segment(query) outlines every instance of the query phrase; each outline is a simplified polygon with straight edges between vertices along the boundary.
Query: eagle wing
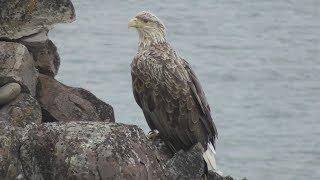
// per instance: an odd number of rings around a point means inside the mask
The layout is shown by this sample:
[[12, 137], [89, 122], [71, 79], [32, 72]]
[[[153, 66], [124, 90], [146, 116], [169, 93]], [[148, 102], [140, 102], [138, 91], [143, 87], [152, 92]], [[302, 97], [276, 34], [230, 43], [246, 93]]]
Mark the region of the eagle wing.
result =
[[[150, 91], [147, 93], [143, 93], [143, 95], [142, 96], [142, 92], [146, 92], [146, 87], [144, 87], [143, 82], [138, 78], [136, 76], [133, 72], [131, 72], [132, 80], [132, 84], [133, 94], [136, 102], [140, 107], [141, 108], [146, 119], [148, 125], [151, 130], [153, 130], [157, 129], [157, 128], [152, 121], [151, 116], [150, 118], [150, 113], [152, 113], [154, 104], [154, 100], [153, 102], [151, 91]], [[144, 105], [145, 104], [147, 105]]]
[[190, 84], [190, 88], [192, 92], [193, 97], [197, 105], [197, 106], [201, 111], [201, 115], [200, 120], [201, 118], [201, 122], [206, 128], [207, 132], [210, 134], [209, 139], [212, 143], [214, 147], [215, 141], [218, 136], [218, 133], [215, 125], [212, 118], [211, 113], [211, 109], [206, 99], [206, 97], [199, 80], [192, 69], [188, 62], [186, 60], [182, 59], [183, 63], [184, 61], [184, 66], [188, 73], [191, 80]]

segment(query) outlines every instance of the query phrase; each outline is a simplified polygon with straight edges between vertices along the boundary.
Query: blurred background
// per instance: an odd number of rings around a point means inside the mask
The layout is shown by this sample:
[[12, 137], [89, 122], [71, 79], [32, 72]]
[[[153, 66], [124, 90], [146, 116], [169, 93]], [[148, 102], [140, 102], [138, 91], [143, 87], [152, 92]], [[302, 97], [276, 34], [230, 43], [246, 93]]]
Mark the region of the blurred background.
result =
[[126, 123], [140, 125], [147, 133], [148, 129], [141, 111], [135, 103], [131, 89], [130, 63], [137, 50], [138, 35], [135, 29], [127, 29], [127, 22], [141, 10], [151, 10], [166, 24], [168, 39], [180, 55], [188, 60], [197, 74], [205, 90], [209, 102], [213, 110], [213, 114], [219, 133], [219, 139], [217, 145], [217, 157], [218, 165], [225, 175], [230, 174], [236, 178], [245, 177], [249, 179], [276, 179], [287, 180], [320, 179], [320, 16], [320, 0], [314, 0], [204, 0], [200, 1], [188, 0], [163, 1], [140, 0], [75, 0], [74, 3], [78, 19], [74, 23], [59, 25], [48, 34], [58, 47], [62, 63], [58, 79], [66, 84], [88, 89], [101, 99], [111, 104], [115, 109], [116, 121]]

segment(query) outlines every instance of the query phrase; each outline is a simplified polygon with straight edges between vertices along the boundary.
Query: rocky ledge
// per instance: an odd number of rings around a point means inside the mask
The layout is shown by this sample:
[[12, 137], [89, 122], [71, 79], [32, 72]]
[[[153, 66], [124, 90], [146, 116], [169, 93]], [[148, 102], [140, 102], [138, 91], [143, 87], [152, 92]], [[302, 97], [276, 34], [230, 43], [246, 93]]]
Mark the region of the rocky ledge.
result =
[[48, 37], [48, 31], [58, 23], [67, 23], [75, 20], [75, 13], [71, 0], [45, 0], [41, 1], [31, 0], [24, 1], [12, 0], [0, 1], [0, 117], [0, 179], [25, 179], [29, 180], [72, 179], [80, 180], [105, 179], [233, 179], [229, 177], [223, 177], [213, 172], [207, 172], [202, 155], [203, 150], [200, 146], [196, 145], [187, 152], [181, 151], [172, 155], [161, 142], [157, 141], [152, 142], [147, 140], [142, 130], [138, 126], [116, 123], [112, 106], [102, 101], [85, 89], [67, 86], [55, 79], [60, 65], [60, 58], [56, 47]]
[[14, 126], [6, 122], [0, 122], [0, 179], [43, 179], [47, 180], [52, 179], [79, 179], [83, 180], [100, 179], [205, 179], [233, 179], [229, 177], [222, 177], [214, 173], [205, 176], [204, 167], [204, 163], [201, 150], [196, 146], [187, 152], [181, 151], [169, 158], [162, 152], [151, 142], [147, 140], [142, 130], [134, 125], [127, 125], [119, 123], [85, 122], [67, 122], [55, 123], [29, 124], [23, 128]]

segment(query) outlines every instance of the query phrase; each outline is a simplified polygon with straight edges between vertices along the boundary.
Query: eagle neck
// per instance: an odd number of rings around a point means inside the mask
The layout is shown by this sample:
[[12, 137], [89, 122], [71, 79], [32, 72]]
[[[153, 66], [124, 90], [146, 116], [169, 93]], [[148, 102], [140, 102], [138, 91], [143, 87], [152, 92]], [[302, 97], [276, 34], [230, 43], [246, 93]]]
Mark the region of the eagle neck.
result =
[[152, 45], [154, 45], [166, 42], [165, 32], [162, 30], [156, 30], [138, 29], [139, 37], [139, 44], [138, 42], [139, 50], [141, 50], [146, 49]]

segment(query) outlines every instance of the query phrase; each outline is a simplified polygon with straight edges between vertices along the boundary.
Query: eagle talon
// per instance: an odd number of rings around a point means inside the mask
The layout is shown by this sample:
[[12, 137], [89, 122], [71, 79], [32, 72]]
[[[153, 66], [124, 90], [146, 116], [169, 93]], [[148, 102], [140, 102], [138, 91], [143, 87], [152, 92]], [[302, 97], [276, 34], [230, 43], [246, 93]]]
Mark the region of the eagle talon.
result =
[[159, 138], [159, 131], [157, 130], [151, 130], [146, 136], [148, 140], [154, 141]]

